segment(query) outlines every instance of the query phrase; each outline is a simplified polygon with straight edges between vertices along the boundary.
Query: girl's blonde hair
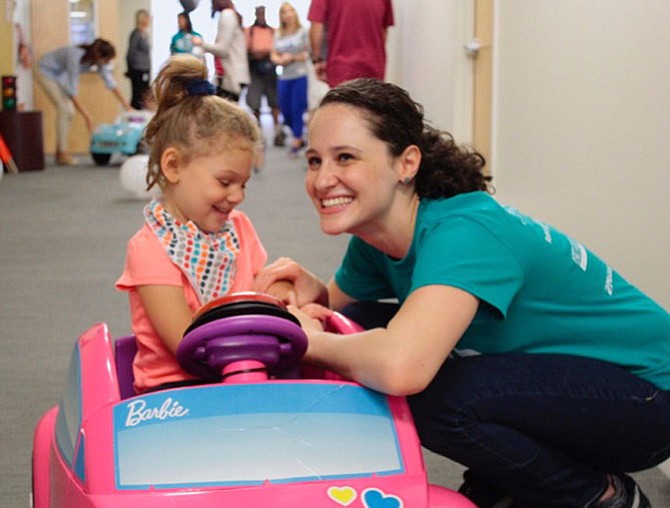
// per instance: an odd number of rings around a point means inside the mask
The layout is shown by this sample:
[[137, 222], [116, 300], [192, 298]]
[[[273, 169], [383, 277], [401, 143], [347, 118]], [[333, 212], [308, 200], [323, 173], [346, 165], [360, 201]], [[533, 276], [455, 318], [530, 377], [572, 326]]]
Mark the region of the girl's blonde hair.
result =
[[260, 143], [260, 131], [255, 120], [246, 111], [236, 104], [211, 94], [212, 90], [208, 90], [212, 85], [207, 82], [207, 67], [200, 59], [191, 55], [176, 55], [169, 58], [152, 85], [152, 98], [157, 106], [155, 115], [146, 127], [144, 138], [150, 149], [146, 182], [149, 190], [155, 185], [164, 188], [166, 181], [160, 167], [161, 156], [168, 147], [175, 147], [186, 164], [195, 157], [209, 154], [223, 142], [230, 148], [256, 150]]
[[279, 11], [280, 25], [278, 30], [280, 37], [287, 35], [295, 32], [288, 32], [286, 23], [281, 20], [281, 11], [285, 8], [289, 8], [294, 12], [295, 16], [295, 22], [296, 24], [294, 28], [296, 32], [298, 30], [302, 27], [297, 10], [295, 8], [290, 2], [285, 2], [281, 4]]

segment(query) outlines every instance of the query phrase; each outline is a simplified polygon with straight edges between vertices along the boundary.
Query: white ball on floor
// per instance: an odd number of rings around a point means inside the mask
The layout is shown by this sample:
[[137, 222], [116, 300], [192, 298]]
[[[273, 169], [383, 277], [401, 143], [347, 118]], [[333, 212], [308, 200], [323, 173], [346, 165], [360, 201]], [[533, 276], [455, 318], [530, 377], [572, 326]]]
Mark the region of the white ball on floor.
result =
[[137, 199], [151, 199], [157, 195], [153, 188], [149, 191], [146, 190], [146, 178], [149, 156], [144, 154], [139, 154], [127, 158], [123, 163], [120, 169], [120, 179], [122, 187], [133, 195]]

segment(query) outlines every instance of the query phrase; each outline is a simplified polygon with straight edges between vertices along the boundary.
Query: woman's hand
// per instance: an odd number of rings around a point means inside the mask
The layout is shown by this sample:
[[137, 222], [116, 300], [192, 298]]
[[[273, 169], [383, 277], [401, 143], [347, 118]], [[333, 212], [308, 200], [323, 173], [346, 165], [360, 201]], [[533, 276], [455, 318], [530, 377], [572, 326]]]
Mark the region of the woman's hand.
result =
[[289, 65], [289, 64], [294, 62], [295, 61], [293, 55], [289, 53], [281, 53], [279, 57], [280, 61], [280, 65]]
[[410, 294], [386, 328], [375, 328], [351, 334], [338, 334], [320, 330], [321, 322], [313, 317], [318, 310], [312, 306], [296, 310], [289, 308], [298, 318], [308, 336], [308, 348], [304, 358], [305, 362], [339, 374], [346, 378], [378, 391], [392, 395], [406, 396], [418, 393], [428, 386], [473, 319], [479, 304], [477, 297], [458, 288], [440, 285], [422, 286]]
[[326, 62], [319, 62], [314, 64], [314, 69], [316, 76], [320, 81], [327, 82]]
[[279, 281], [287, 281], [293, 286], [292, 291], [295, 297], [294, 302], [286, 301], [298, 307], [315, 302], [327, 307], [328, 305], [328, 291], [325, 285], [315, 275], [308, 271], [296, 262], [289, 258], [280, 258], [262, 269], [256, 276], [254, 282], [254, 291], [267, 292], [272, 285]]
[[317, 303], [310, 303], [300, 308], [300, 311], [306, 314], [310, 317], [318, 320], [322, 323], [324, 323], [326, 319], [333, 315], [332, 309], [323, 306]]
[[94, 130], [95, 130], [95, 126], [91, 118], [85, 115], [84, 120], [87, 129], [89, 133], [89, 134], [93, 134]]
[[[309, 305], [301, 309], [293, 305], [289, 305], [288, 309], [300, 322], [302, 328], [308, 336], [312, 333], [322, 332], [324, 329], [321, 319], [324, 319], [326, 315], [322, 314], [320, 319], [318, 311], [315, 315], [311, 315], [309, 311]], [[324, 307], [313, 304], [314, 306], [327, 311]], [[314, 312], [315, 308], [311, 310]]]

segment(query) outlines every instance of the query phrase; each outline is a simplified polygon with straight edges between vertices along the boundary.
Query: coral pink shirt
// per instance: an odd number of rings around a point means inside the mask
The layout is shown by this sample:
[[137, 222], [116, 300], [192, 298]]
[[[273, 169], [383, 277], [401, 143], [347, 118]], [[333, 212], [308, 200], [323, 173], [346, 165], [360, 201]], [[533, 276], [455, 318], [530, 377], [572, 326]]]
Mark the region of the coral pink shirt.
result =
[[[131, 316], [131, 326], [137, 340], [138, 350], [133, 363], [134, 380], [136, 392], [142, 392], [169, 382], [196, 379], [182, 369], [174, 356], [165, 345], [154, 329], [140, 301], [136, 288], [143, 285], [163, 285], [183, 287], [185, 297], [190, 310], [194, 313], [204, 302], [200, 302], [196, 293], [183, 271], [170, 260], [167, 253], [150, 227], [146, 224], [128, 242], [124, 271], [116, 283], [117, 290], [128, 291]], [[241, 243], [237, 260], [236, 273], [231, 292], [251, 290], [254, 277], [267, 261], [267, 254], [256, 233], [250, 220], [243, 212], [234, 210], [230, 215]]]

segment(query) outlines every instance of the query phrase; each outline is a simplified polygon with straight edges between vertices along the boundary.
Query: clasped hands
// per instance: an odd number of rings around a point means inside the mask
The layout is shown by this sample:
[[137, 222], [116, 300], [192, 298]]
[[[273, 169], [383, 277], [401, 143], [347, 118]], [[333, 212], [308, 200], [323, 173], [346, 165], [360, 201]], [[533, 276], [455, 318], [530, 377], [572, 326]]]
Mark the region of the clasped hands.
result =
[[314, 332], [324, 331], [323, 322], [333, 313], [328, 304], [328, 295], [326, 286], [313, 274], [305, 269], [296, 262], [289, 258], [280, 258], [262, 269], [256, 276], [254, 282], [254, 290], [270, 294], [287, 304], [289, 311], [299, 319], [302, 327], [308, 335]]

